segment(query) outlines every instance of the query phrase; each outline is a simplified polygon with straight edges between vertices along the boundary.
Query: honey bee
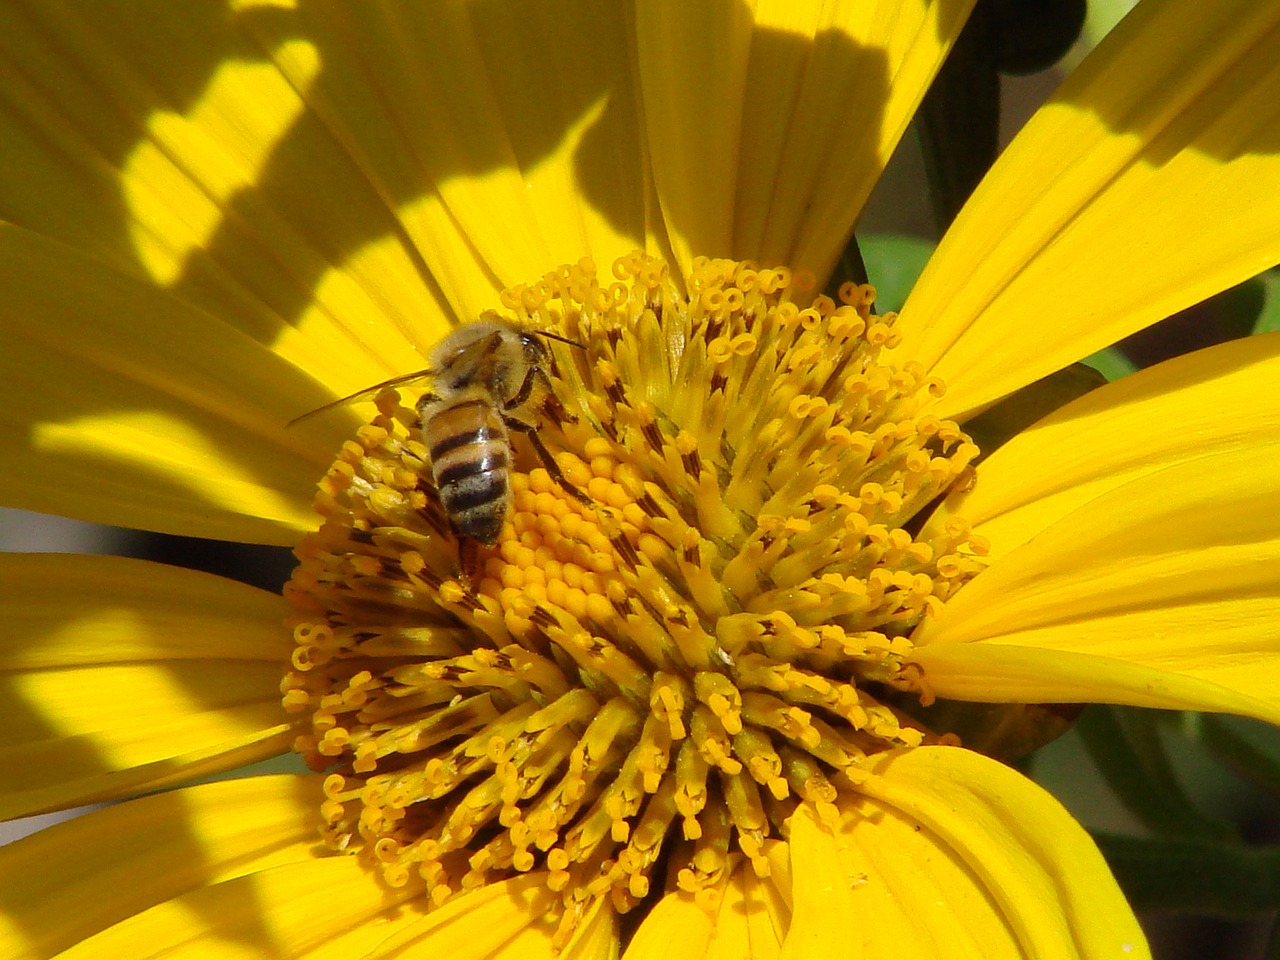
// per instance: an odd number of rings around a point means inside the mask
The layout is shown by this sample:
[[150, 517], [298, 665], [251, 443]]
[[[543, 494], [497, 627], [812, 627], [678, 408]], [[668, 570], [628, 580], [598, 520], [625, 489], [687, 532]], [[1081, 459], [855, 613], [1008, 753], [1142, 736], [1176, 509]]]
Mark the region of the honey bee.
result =
[[555, 397], [547, 371], [551, 358], [544, 338], [556, 339], [584, 349], [585, 345], [551, 333], [530, 331], [502, 321], [479, 321], [461, 325], [433, 348], [429, 368], [381, 382], [298, 417], [291, 424], [338, 406], [376, 394], [380, 389], [429, 378], [431, 386], [418, 402], [421, 434], [428, 452], [432, 476], [451, 529], [461, 542], [471, 540], [489, 547], [495, 544], [511, 506], [512, 431], [526, 435], [548, 473], [565, 491], [585, 504], [592, 501], [566, 479], [537, 432], [535, 398], [545, 401]]

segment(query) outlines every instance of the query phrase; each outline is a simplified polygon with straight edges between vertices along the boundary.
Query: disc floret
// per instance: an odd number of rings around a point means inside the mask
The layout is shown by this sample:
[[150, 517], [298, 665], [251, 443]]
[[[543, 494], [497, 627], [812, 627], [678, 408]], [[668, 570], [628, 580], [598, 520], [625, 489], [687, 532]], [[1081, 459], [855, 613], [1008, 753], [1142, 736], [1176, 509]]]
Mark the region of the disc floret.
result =
[[918, 365], [882, 363], [881, 352], [897, 343], [893, 315], [874, 316], [870, 287], [847, 284], [834, 299], [810, 294], [804, 276], [734, 261], [698, 260], [681, 290], [662, 261], [636, 254], [616, 261], [607, 281], [585, 260], [503, 293], [507, 318], [587, 344], [585, 351], [560, 344], [539, 431], [564, 475], [590, 502], [568, 494], [530, 454], [514, 474], [511, 506], [499, 540], [467, 571], [433, 489], [411, 399], [386, 391], [373, 418], [344, 448], [316, 497], [323, 524], [302, 546], [288, 594], [296, 609], [294, 667], [284, 684], [286, 705], [311, 713], [311, 728], [296, 747], [315, 769], [331, 770], [323, 813], [330, 844], [368, 858], [391, 884], [422, 882], [432, 903], [517, 874], [540, 871], [563, 907], [562, 932], [599, 896], [624, 912], [672, 883], [710, 905], [735, 862], [768, 874], [770, 845], [786, 837], [789, 815], [803, 801], [834, 819], [840, 794], [857, 792], [862, 758], [889, 748], [916, 746], [931, 736], [877, 696], [887, 690], [929, 692], [911, 658], [913, 629], [981, 568], [982, 545], [958, 519], [934, 540], [913, 537], [911, 519], [969, 471], [977, 450], [956, 424], [921, 411], [943, 388]]

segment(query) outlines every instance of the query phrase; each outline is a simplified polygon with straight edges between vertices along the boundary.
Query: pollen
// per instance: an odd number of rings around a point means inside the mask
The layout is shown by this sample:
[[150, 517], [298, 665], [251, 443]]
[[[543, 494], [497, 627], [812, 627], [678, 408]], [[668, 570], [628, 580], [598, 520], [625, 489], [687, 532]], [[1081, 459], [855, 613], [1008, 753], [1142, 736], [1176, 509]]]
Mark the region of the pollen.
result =
[[871, 754], [937, 739], [893, 705], [905, 694], [929, 701], [927, 679], [911, 662], [913, 631], [983, 567], [984, 545], [958, 517], [929, 541], [914, 536], [912, 518], [971, 471], [978, 450], [957, 425], [922, 411], [944, 386], [918, 366], [882, 363], [881, 352], [897, 344], [894, 315], [873, 315], [874, 290], [846, 283], [836, 299], [813, 295], [806, 277], [749, 263], [700, 260], [680, 286], [663, 262], [637, 253], [617, 261], [606, 279], [586, 260], [504, 293], [500, 318], [575, 341], [551, 344], [550, 388], [534, 413], [550, 465], [513, 430], [509, 501], [493, 547], [458, 540], [438, 499], [410, 392], [383, 391], [376, 416], [345, 445], [316, 495], [322, 526], [297, 549], [299, 565], [288, 587], [296, 649], [282, 689], [287, 708], [311, 716], [296, 749], [317, 770], [328, 771], [323, 833], [332, 848], [361, 856], [391, 884], [420, 883], [431, 906], [517, 874], [536, 872], [557, 896], [558, 943], [600, 897], [622, 913], [676, 887], [711, 908], [727, 872], [741, 862], [767, 876], [769, 841], [787, 838], [791, 813], [803, 801], [834, 817], [834, 799], [859, 792], [861, 763]]

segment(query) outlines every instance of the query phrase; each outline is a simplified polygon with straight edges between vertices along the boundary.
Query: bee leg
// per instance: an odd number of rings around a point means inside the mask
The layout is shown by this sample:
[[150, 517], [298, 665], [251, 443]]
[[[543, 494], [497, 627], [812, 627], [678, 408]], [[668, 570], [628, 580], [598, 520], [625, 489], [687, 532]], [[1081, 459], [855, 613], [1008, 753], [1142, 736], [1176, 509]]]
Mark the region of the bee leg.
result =
[[504, 402], [503, 407], [508, 410], [522, 406], [528, 399], [531, 394], [535, 380], [541, 375], [541, 378], [548, 387], [550, 386], [545, 373], [537, 366], [531, 366], [526, 374], [517, 392]]
[[556, 395], [549, 376], [541, 366], [533, 366], [529, 370], [516, 393], [504, 402], [503, 409], [508, 410], [516, 409], [524, 405], [531, 395], [535, 381], [540, 381], [545, 391], [546, 396], [542, 406], [544, 410], [557, 424], [576, 423], [578, 418], [564, 407]]
[[543, 406], [543, 414], [558, 425], [578, 423], [578, 417], [566, 409], [553, 391], [548, 390]]
[[563, 489], [584, 504], [592, 505], [592, 499], [567, 480], [538, 434], [536, 426], [512, 417], [503, 417], [504, 422], [509, 429], [521, 432], [530, 440], [544, 466], [554, 481]]
[[478, 543], [470, 537], [463, 536], [458, 538], [458, 550], [459, 556], [460, 578], [467, 590], [471, 591], [477, 574], [479, 570]]
[[545, 399], [543, 403], [544, 412], [559, 424], [578, 422], [578, 417], [566, 409], [555, 392], [549, 376], [543, 368], [535, 367], [530, 372], [541, 381], [545, 389]]

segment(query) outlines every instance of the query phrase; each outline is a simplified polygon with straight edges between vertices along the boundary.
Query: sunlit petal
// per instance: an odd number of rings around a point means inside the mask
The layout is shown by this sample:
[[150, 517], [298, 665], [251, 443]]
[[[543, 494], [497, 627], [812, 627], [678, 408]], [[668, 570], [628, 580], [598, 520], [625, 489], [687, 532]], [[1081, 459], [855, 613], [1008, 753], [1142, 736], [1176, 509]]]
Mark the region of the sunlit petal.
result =
[[0, 135], [8, 178], [24, 187], [6, 192], [3, 216], [12, 223], [66, 244], [122, 273], [147, 280], [243, 332], [246, 336], [343, 393], [392, 373], [422, 365], [414, 347], [436, 339], [447, 318], [442, 299], [421, 268], [421, 251], [406, 237], [384, 186], [367, 178], [351, 148], [307, 103], [308, 93], [326, 80], [339, 51], [325, 46], [330, 37], [306, 32], [301, 15], [284, 4], [208, 5], [197, 11], [151, 0], [142, 4], [105, 3], [60, 7], [37, 2], [6, 4], [0, 18]]
[[284, 864], [201, 887], [125, 919], [58, 955], [59, 960], [103, 960], [165, 958], [222, 958], [279, 957], [333, 960], [364, 956], [393, 934], [419, 920], [419, 912], [403, 905], [421, 892], [413, 887], [391, 892], [370, 881], [367, 870], [351, 857], [332, 857]]
[[11, 960], [48, 957], [124, 919], [191, 890], [284, 863], [313, 859], [316, 851], [316, 811], [321, 799], [319, 777], [260, 776], [198, 786], [150, 796], [83, 815], [0, 849], [0, 952]]
[[971, 410], [1280, 262], [1280, 142], [1276, 134], [1280, 98], [1280, 2], [1240, 0], [1207, 4], [1192, 0], [1141, 4], [1080, 67], [1010, 145], [949, 231], [902, 311], [905, 334], [900, 355], [922, 361], [949, 386], [936, 411], [951, 417]]
[[646, 914], [623, 955], [623, 960], [662, 960], [669, 957], [672, 943], [679, 942], [682, 950], [692, 957], [704, 957], [712, 940], [715, 921], [714, 915], [702, 905], [696, 903], [691, 895], [673, 893], [662, 897]]
[[892, 807], [883, 810], [879, 803], [864, 805], [865, 822], [860, 816], [842, 829], [827, 828], [806, 812], [793, 819], [792, 862], [795, 879], [796, 919], [788, 935], [784, 956], [819, 958], [833, 953], [876, 960], [935, 957], [943, 943], [949, 958], [1021, 957], [1016, 939], [980, 878], [964, 862], [964, 849], [951, 850], [947, 837], [923, 831], [919, 822]]
[[968, 491], [951, 496], [925, 523], [925, 534], [942, 530], [950, 517], [960, 515], [990, 542], [990, 557], [1000, 558], [1079, 506], [1143, 474], [1211, 453], [1268, 442], [1280, 434], [1280, 408], [1266, 399], [1280, 381], [1280, 333], [1233, 341], [1184, 355], [1106, 385], [1064, 407], [1009, 440], [978, 466], [978, 480]]
[[223, 577], [151, 562], [113, 557], [60, 554], [0, 554], [0, 667], [7, 671], [146, 661], [223, 659], [268, 662], [278, 666], [288, 658], [292, 644], [282, 625], [288, 609], [279, 596]]
[[223, 539], [287, 544], [315, 523], [309, 502], [330, 450], [314, 422], [286, 431], [286, 422], [327, 395], [304, 374], [240, 332], [143, 281], [105, 268], [102, 264], [21, 229], [0, 224], [0, 276], [5, 290], [0, 315], [7, 339], [0, 355], [0, 379], [6, 384], [6, 402], [0, 410], [0, 486], [3, 504], [100, 522]]
[[[554, 899], [543, 874], [532, 874], [485, 886], [456, 899], [422, 917], [382, 943], [368, 957], [400, 958], [412, 944], [438, 955], [467, 960], [555, 960], [559, 958], [597, 960], [617, 956], [616, 914], [605, 902], [597, 900], [587, 908], [567, 945], [557, 940], [558, 922], [548, 911]], [[335, 960], [343, 955], [334, 953]]]
[[686, 270], [694, 255], [741, 257], [804, 268], [825, 276], [839, 254], [866, 199], [966, 17], [971, 4], [907, 0], [847, 0], [835, 4], [776, 2], [683, 3], [677, 1], [640, 4], [637, 35], [649, 148], [662, 209], [678, 263]]
[[[277, 56], [279, 65], [399, 220], [403, 231], [460, 321], [494, 307], [499, 288], [541, 275], [550, 265], [594, 254], [603, 262], [644, 242], [648, 176], [638, 138], [627, 9], [578, 0], [552, 4], [512, 5], [406, 4], [352, 12], [337, 6], [268, 17], [246, 9], [241, 17]], [[322, 67], [312, 79], [308, 62], [297, 63], [290, 40], [302, 24]], [[547, 55], [552, 46], [574, 49], [574, 56]]]
[[745, 957], [754, 960], [772, 960], [779, 957], [790, 920], [790, 911], [783, 903], [775, 886], [768, 878], [760, 879], [749, 865], [742, 864], [726, 886], [711, 939], [705, 955], [706, 960], [738, 960]]
[[[865, 896], [868, 921], [845, 930], [870, 942], [865, 956], [879, 960], [944, 956], [1067, 958], [1149, 957], [1142, 933], [1101, 856], [1086, 832], [1048, 793], [1012, 769], [970, 751], [948, 747], [925, 747], [879, 755], [867, 764], [872, 775], [859, 789], [874, 800], [861, 808], [867, 819], [855, 821], [846, 839], [836, 841], [855, 899]], [[875, 914], [882, 908], [901, 914], [902, 923], [886, 922]], [[799, 825], [815, 837], [823, 827]], [[804, 874], [796, 864], [797, 885]], [[796, 887], [798, 910], [803, 893]]]
[[930, 688], [940, 696], [984, 701], [1059, 702], [1092, 701], [1241, 713], [1280, 723], [1280, 653], [1274, 632], [1280, 608], [1274, 585], [1280, 581], [1280, 442], [1226, 445], [1139, 476], [1079, 506], [997, 561], [948, 601], [938, 618], [922, 624], [913, 658], [924, 668]]
[[280, 703], [279, 678], [289, 655], [282, 600], [260, 590], [212, 576], [145, 562], [100, 557], [0, 555], [0, 673], [9, 732], [0, 751], [0, 764], [7, 772], [0, 808], [6, 818], [124, 796], [281, 753], [292, 739], [290, 722]]

